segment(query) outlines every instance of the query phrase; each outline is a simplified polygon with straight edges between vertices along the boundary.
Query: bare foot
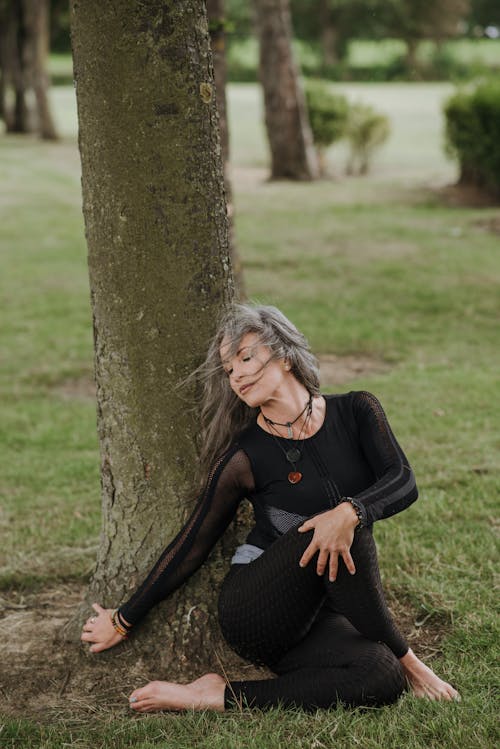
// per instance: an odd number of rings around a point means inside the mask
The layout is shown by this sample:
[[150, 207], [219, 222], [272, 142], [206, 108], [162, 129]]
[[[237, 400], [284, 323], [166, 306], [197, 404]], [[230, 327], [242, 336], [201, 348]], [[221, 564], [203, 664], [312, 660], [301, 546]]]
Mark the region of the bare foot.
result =
[[144, 712], [168, 710], [176, 711], [185, 710], [200, 710], [211, 709], [224, 712], [224, 693], [226, 682], [220, 675], [211, 672], [188, 684], [183, 684], [161, 681], [153, 681], [141, 688], [134, 690], [129, 699], [130, 707], [138, 712]]
[[439, 678], [435, 673], [420, 660], [416, 656], [410, 648], [406, 655], [400, 659], [406, 677], [415, 696], [422, 697], [433, 700], [460, 700], [460, 696], [457, 690], [448, 683]]

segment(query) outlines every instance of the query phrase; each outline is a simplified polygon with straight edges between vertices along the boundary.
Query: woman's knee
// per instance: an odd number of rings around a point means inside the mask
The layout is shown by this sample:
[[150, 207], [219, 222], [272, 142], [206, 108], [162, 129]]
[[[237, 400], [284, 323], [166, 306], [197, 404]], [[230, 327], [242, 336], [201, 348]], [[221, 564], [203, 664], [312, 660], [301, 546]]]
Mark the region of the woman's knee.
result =
[[406, 689], [406, 681], [402, 667], [399, 661], [386, 645], [379, 643], [372, 643], [369, 651], [360, 658], [357, 665], [365, 669], [364, 691], [369, 704], [380, 705], [390, 704], [396, 701]]

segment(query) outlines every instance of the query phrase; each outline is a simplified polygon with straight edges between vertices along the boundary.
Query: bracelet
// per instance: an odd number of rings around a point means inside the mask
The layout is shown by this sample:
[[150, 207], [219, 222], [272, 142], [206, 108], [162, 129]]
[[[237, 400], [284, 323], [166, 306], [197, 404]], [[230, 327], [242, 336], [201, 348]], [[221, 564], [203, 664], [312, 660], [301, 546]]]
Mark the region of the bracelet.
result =
[[124, 619], [120, 611], [120, 609], [117, 609], [116, 612], [117, 619], [119, 624], [128, 632], [133, 629], [133, 625], [127, 623]]
[[342, 497], [339, 503], [348, 503], [352, 506], [355, 511], [358, 521], [357, 526], [356, 524], [355, 530], [357, 530], [364, 525], [364, 518], [363, 511], [360, 504], [356, 500], [351, 497], [344, 496], [346, 497]]
[[124, 626], [118, 621], [118, 609], [116, 609], [111, 616], [111, 621], [114, 628], [119, 635], [125, 639], [128, 639], [128, 633]]

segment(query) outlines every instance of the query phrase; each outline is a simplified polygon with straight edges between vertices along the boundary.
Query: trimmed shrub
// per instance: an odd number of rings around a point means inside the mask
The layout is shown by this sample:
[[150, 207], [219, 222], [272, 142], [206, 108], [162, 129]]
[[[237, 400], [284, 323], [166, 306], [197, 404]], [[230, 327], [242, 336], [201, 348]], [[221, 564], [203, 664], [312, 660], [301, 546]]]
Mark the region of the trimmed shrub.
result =
[[349, 105], [345, 96], [332, 93], [329, 84], [319, 80], [312, 81], [308, 80], [305, 86], [306, 99], [314, 142], [317, 151], [321, 175], [326, 173], [325, 150], [344, 136], [348, 117]]
[[488, 81], [480, 84], [471, 92], [462, 91], [455, 94], [446, 102], [444, 109], [446, 120], [446, 149], [448, 154], [457, 159], [460, 167], [460, 182], [480, 187], [495, 195], [500, 197], [500, 81]]
[[388, 138], [390, 134], [390, 126], [389, 119], [384, 115], [377, 112], [372, 106], [361, 104], [355, 104], [350, 107], [345, 133], [350, 146], [350, 154], [346, 170], [348, 174], [366, 174], [369, 170], [374, 153]]

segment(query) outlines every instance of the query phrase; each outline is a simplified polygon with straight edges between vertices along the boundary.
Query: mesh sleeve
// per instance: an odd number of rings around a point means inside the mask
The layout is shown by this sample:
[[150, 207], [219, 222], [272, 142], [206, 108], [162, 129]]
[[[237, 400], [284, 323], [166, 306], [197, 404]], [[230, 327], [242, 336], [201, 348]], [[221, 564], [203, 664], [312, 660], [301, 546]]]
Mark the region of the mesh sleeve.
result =
[[357, 392], [353, 402], [354, 415], [358, 425], [360, 442], [364, 453], [376, 477], [376, 481], [354, 497], [361, 506], [364, 516], [364, 524], [371, 525], [374, 521], [389, 517], [403, 510], [417, 499], [418, 493], [414, 475], [406, 457], [393, 434], [381, 404], [374, 396], [366, 392]]
[[189, 578], [202, 564], [235, 515], [238, 506], [241, 500], [253, 490], [253, 478], [250, 463], [244, 451], [234, 447], [217, 460], [211, 471], [204, 490], [200, 496], [192, 513], [184, 526], [163, 552], [146, 579], [128, 601], [120, 607], [120, 612], [125, 620], [135, 625], [151, 608], [170, 594]]

